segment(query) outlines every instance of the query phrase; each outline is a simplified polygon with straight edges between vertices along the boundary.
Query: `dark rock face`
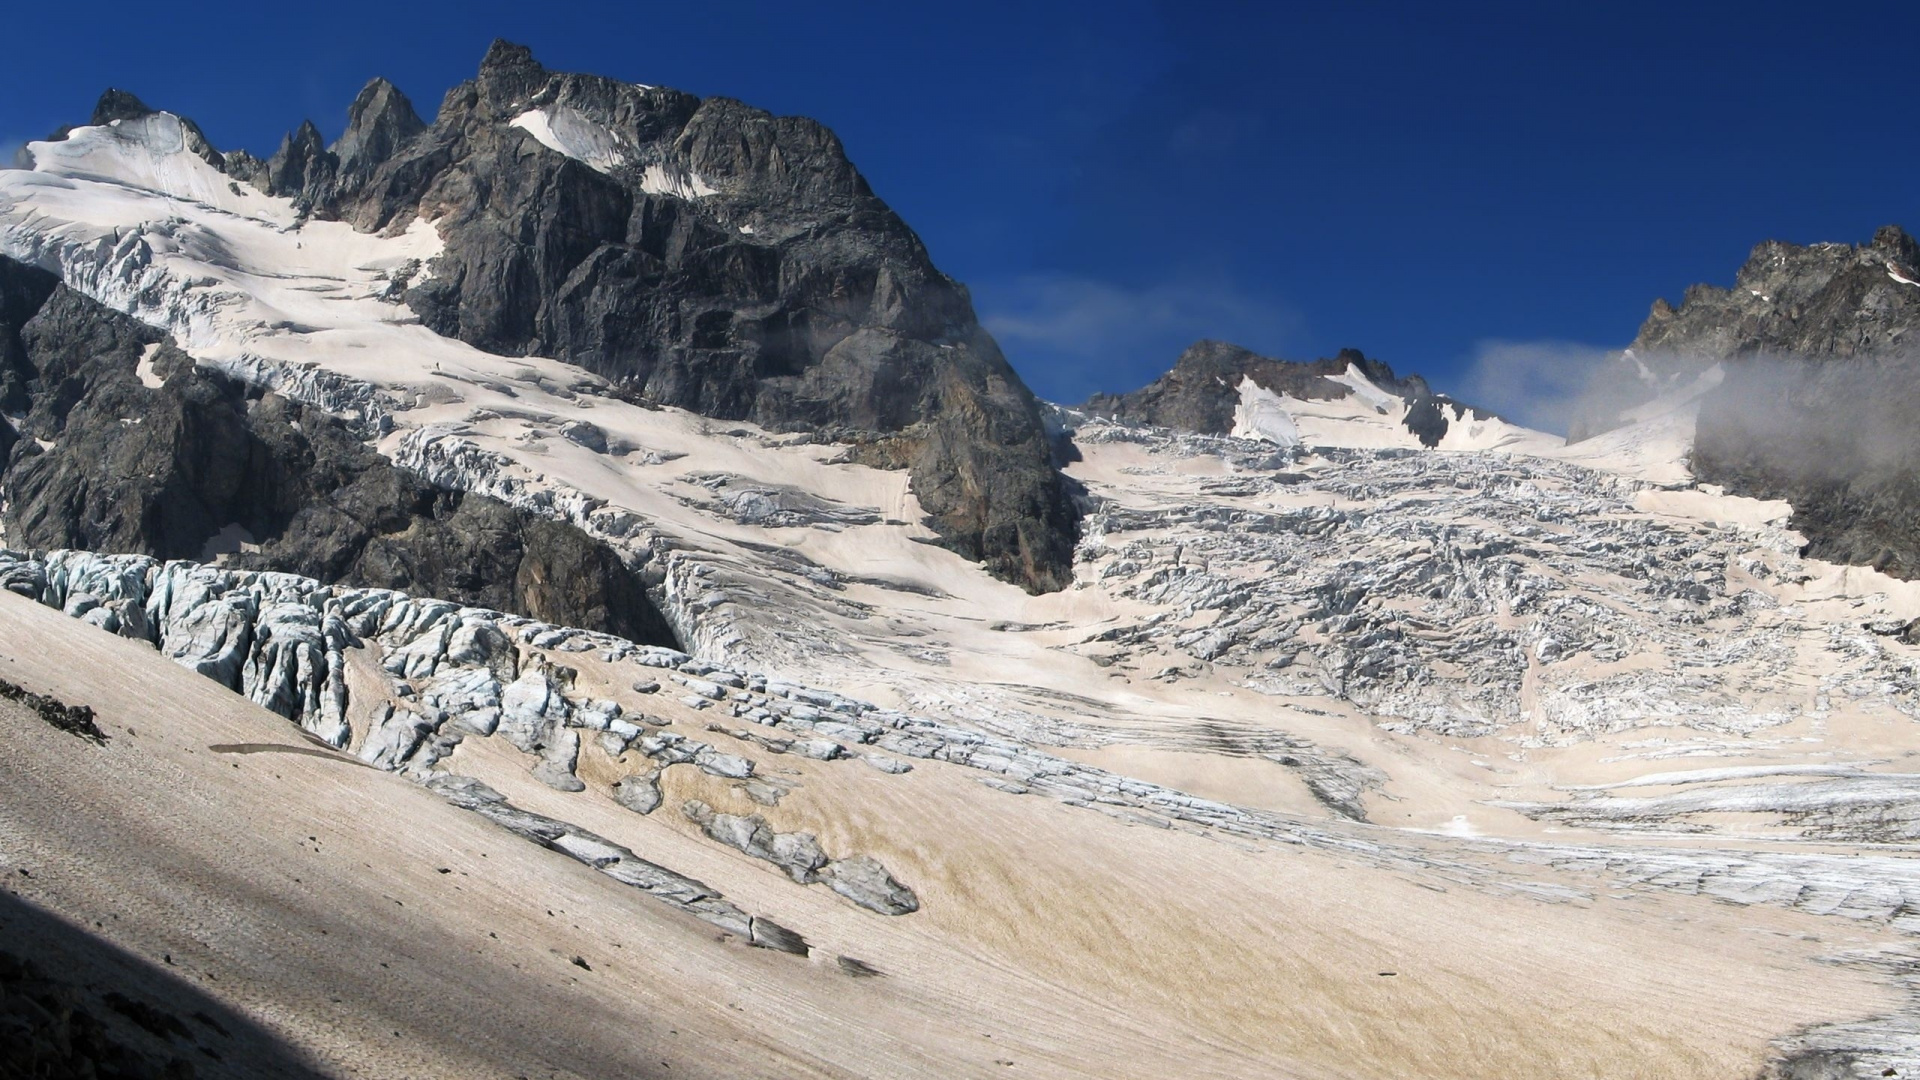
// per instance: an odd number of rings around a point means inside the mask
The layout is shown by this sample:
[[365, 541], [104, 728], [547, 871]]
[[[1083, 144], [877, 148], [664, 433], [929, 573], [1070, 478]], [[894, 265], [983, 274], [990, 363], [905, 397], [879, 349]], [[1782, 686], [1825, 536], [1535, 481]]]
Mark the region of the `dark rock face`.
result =
[[1807, 537], [1806, 554], [1830, 561], [1871, 566], [1903, 579], [1920, 576], [1920, 433], [1912, 426], [1920, 411], [1920, 373], [1910, 359], [1828, 358], [1824, 360], [1753, 358], [1729, 363], [1727, 380], [1702, 402], [1692, 460], [1695, 476], [1739, 494], [1788, 500], [1793, 506], [1792, 526]]
[[1335, 357], [1306, 362], [1292, 362], [1265, 357], [1237, 345], [1204, 339], [1189, 347], [1166, 375], [1138, 391], [1123, 395], [1097, 394], [1082, 407], [1087, 411], [1110, 419], [1221, 436], [1232, 433], [1242, 380], [1250, 377], [1256, 385], [1278, 394], [1304, 400], [1335, 400], [1351, 396], [1353, 389], [1333, 379], [1354, 367], [1376, 386], [1410, 402], [1405, 424], [1427, 447], [1437, 446], [1452, 421], [1470, 414], [1483, 419], [1491, 415], [1435, 394], [1420, 375], [1397, 376], [1389, 366], [1354, 349], [1344, 349]]
[[[318, 147], [318, 133], [296, 132], [265, 169], [264, 187], [368, 231], [401, 228], [420, 215], [432, 220], [447, 242], [428, 279], [408, 290], [406, 301], [430, 328], [500, 354], [542, 354], [576, 363], [613, 380], [634, 397], [712, 416], [851, 441], [868, 464], [910, 469], [914, 491], [946, 545], [1033, 590], [1057, 589], [1069, 582], [1076, 518], [1051, 457], [1037, 403], [976, 320], [966, 290], [936, 270], [919, 238], [870, 190], [830, 131], [808, 119], [775, 117], [737, 102], [546, 71], [521, 47], [496, 42], [476, 79], [449, 92], [432, 127], [423, 127], [398, 92], [376, 82], [355, 103], [354, 126], [331, 151]], [[525, 127], [537, 127], [594, 165], [551, 149]]]
[[100, 97], [89, 121], [91, 126], [105, 126], [117, 121], [137, 119], [147, 116], [153, 111], [132, 92], [110, 87]]
[[323, 138], [311, 121], [305, 121], [295, 131], [287, 135], [276, 152], [266, 163], [264, 169], [264, 187], [271, 193], [304, 196], [309, 192], [323, 192], [332, 188], [338, 172], [338, 158], [326, 149]]
[[349, 108], [347, 128], [331, 149], [339, 161], [341, 173], [350, 179], [363, 177], [394, 156], [401, 146], [426, 129], [409, 99], [387, 80], [378, 77], [363, 88]]
[[1795, 509], [1792, 525], [1808, 537], [1807, 554], [1834, 561], [1875, 566], [1902, 578], [1920, 575], [1920, 430], [1913, 426], [1920, 407], [1920, 284], [1920, 248], [1903, 230], [1889, 225], [1867, 245], [1764, 243], [1756, 248], [1731, 289], [1695, 285], [1678, 309], [1658, 301], [1627, 356], [1597, 375], [1572, 433], [1583, 438], [1617, 425], [1619, 412], [1721, 364], [1725, 379], [1701, 401], [1692, 465], [1697, 477], [1739, 494], [1790, 500]]
[[[673, 634], [617, 552], [570, 525], [539, 518], [490, 499], [436, 489], [363, 445], [343, 421], [197, 367], [157, 332], [55, 284], [18, 332], [22, 362], [6, 369], [31, 404], [10, 453], [0, 454], [0, 519], [11, 547], [82, 549], [196, 559], [223, 553], [233, 565], [298, 573], [333, 582], [394, 588], [617, 634], [641, 642], [672, 645]], [[0, 259], [0, 291], [37, 292], [40, 272]], [[155, 389], [142, 380], [138, 366], [151, 348], [151, 377], [164, 381]]]
[[[17, 416], [26, 412], [29, 406], [28, 386], [37, 376], [21, 336], [26, 323], [40, 310], [60, 282], [53, 274], [0, 259], [0, 414]], [[0, 460], [4, 460], [17, 436], [10, 423], [0, 418]]]

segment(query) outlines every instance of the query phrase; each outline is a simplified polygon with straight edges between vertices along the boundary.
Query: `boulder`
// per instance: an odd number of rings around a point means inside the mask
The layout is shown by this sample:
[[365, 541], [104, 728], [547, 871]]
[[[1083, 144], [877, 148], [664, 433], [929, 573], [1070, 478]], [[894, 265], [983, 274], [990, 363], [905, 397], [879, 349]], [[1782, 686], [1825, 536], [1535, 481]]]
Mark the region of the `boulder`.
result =
[[860, 906], [883, 915], [904, 915], [918, 910], [920, 905], [916, 894], [893, 878], [881, 863], [869, 856], [858, 855], [845, 859], [837, 860], [825, 866], [818, 875], [831, 889]]

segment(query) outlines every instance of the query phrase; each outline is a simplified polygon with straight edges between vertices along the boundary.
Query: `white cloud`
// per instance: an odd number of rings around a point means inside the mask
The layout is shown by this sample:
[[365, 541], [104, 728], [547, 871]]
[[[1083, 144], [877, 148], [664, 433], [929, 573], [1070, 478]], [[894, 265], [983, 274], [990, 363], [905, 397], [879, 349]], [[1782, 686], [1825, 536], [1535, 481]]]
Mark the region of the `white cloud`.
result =
[[16, 167], [16, 158], [24, 148], [24, 143], [19, 140], [0, 138], [0, 169], [6, 169]]
[[1187, 345], [1203, 337], [1231, 341], [1270, 355], [1279, 353], [1300, 326], [1299, 316], [1285, 305], [1253, 298], [1220, 281], [1170, 280], [1135, 288], [1075, 275], [1046, 274], [975, 284], [973, 292], [981, 320], [1028, 382], [1044, 397], [1076, 403], [1095, 391], [1130, 391], [1164, 373]]
[[1537, 429], [1562, 434], [1566, 433], [1574, 406], [1596, 369], [1617, 351], [1572, 342], [1486, 340], [1479, 343], [1457, 390], [1449, 387], [1449, 392], [1462, 401], [1493, 410], [1512, 420]]

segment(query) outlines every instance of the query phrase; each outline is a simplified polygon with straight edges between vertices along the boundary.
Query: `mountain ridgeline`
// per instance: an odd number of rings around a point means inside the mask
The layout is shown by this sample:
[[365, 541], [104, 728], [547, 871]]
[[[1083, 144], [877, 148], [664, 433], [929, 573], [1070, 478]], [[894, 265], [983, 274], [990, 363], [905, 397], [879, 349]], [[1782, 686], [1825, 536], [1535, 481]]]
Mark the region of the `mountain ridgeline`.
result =
[[1341, 400], [1355, 395], [1354, 387], [1338, 379], [1352, 371], [1378, 389], [1406, 401], [1407, 410], [1401, 423], [1426, 447], [1437, 447], [1455, 420], [1490, 419], [1492, 414], [1436, 393], [1419, 374], [1398, 377], [1388, 365], [1355, 349], [1343, 349], [1334, 357], [1305, 362], [1293, 362], [1266, 357], [1238, 345], [1204, 339], [1185, 349], [1171, 370], [1147, 386], [1127, 394], [1096, 394], [1082, 408], [1091, 414], [1127, 423], [1151, 425], [1210, 435], [1232, 435], [1243, 396], [1243, 381], [1268, 392], [1303, 401]]
[[1920, 384], [1920, 247], [1904, 230], [1888, 225], [1866, 245], [1764, 243], [1755, 248], [1730, 289], [1696, 284], [1677, 307], [1658, 300], [1631, 348], [1598, 372], [1581, 402], [1569, 438], [1578, 441], [1621, 425], [1631, 408], [1699, 381], [1719, 381], [1701, 397], [1692, 462], [1695, 477], [1740, 495], [1789, 500], [1794, 507], [1793, 526], [1807, 537], [1809, 555], [1839, 562], [1872, 566], [1904, 579], [1920, 576]]
[[446, 248], [403, 298], [429, 328], [493, 353], [560, 358], [608, 378], [634, 399], [853, 444], [855, 461], [910, 471], [912, 489], [943, 544], [1034, 592], [1068, 584], [1077, 522], [1067, 490], [1053, 465], [1037, 402], [978, 323], [966, 289], [937, 270], [919, 239], [871, 190], [829, 130], [809, 119], [774, 116], [732, 100], [546, 70], [522, 47], [496, 41], [475, 79], [451, 89], [430, 126], [392, 84], [376, 79], [353, 101], [345, 134], [329, 147], [311, 123], [302, 124], [267, 162], [239, 153], [223, 160], [225, 170], [320, 217], [343, 220], [364, 231], [401, 230], [417, 218], [433, 222]]

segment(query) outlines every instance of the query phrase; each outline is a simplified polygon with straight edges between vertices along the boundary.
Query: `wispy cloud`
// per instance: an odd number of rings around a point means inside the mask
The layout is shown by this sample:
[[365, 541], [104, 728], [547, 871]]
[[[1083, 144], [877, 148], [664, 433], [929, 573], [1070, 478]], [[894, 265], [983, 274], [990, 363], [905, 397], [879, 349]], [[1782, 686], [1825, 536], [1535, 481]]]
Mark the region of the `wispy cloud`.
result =
[[1479, 343], [1458, 388], [1448, 390], [1463, 401], [1493, 410], [1517, 422], [1540, 430], [1565, 434], [1575, 405], [1595, 371], [1614, 351], [1574, 342], [1485, 340]]
[[0, 137], [0, 169], [6, 169], [18, 167], [25, 163], [21, 160], [24, 147], [24, 141]]
[[1013, 364], [1042, 397], [1075, 403], [1097, 391], [1124, 391], [1137, 388], [1170, 368], [1181, 350], [1201, 337], [1228, 340], [1262, 352], [1278, 353], [1298, 331], [1301, 320], [1295, 311], [1283, 304], [1250, 296], [1222, 281], [1176, 278], [1142, 286], [1126, 286], [1077, 275], [1043, 274], [974, 284], [973, 292], [984, 326], [995, 336]]

